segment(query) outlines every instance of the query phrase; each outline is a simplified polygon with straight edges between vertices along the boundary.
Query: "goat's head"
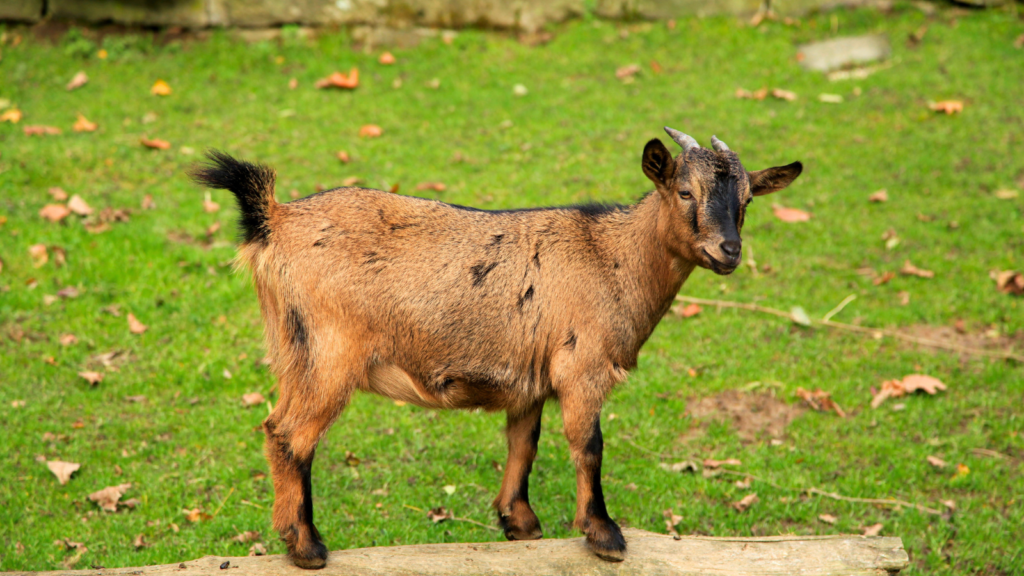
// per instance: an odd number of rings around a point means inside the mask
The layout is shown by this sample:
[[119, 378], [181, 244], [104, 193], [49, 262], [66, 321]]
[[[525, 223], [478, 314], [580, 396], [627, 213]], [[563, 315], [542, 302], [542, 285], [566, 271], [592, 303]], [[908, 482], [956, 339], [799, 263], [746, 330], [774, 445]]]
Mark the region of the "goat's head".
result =
[[722, 275], [732, 273], [741, 261], [742, 247], [740, 234], [747, 206], [755, 196], [770, 194], [788, 186], [800, 175], [803, 165], [799, 162], [752, 172], [745, 170], [738, 157], [724, 142], [712, 137], [712, 149], [703, 148], [690, 136], [667, 127], [666, 131], [684, 150], [675, 159], [659, 139], [650, 140], [644, 148], [642, 167], [646, 176], [653, 181], [667, 208], [661, 212], [669, 217], [659, 223], [659, 228], [670, 249], [686, 259]]

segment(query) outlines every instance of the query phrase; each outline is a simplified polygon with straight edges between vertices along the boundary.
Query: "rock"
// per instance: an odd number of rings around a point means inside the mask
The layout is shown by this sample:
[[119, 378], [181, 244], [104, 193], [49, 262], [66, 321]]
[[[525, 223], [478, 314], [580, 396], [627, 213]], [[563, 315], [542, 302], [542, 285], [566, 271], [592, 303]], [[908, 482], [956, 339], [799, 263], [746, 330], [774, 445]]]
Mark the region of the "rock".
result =
[[759, 0], [711, 0], [707, 1], [695, 0], [597, 0], [595, 11], [600, 17], [616, 19], [646, 19], [650, 20], [665, 19], [689, 15], [705, 16], [723, 14], [747, 15], [756, 13], [763, 3]]
[[357, 26], [352, 28], [351, 33], [353, 42], [358, 45], [371, 50], [381, 47], [398, 48], [408, 49], [417, 46], [423, 39], [439, 36], [439, 31], [428, 28], [421, 28], [399, 29], [382, 26], [378, 27], [370, 26]]
[[843, 37], [825, 41], [802, 45], [798, 49], [802, 57], [800, 62], [805, 69], [825, 72], [853, 64], [861, 64], [880, 60], [889, 56], [891, 49], [887, 35], [866, 35], [854, 37]]
[[3, 0], [0, 4], [0, 21], [13, 21], [34, 22], [38, 21], [42, 18], [44, 9], [43, 0]]
[[213, 24], [207, 9], [207, 0], [181, 0], [173, 2], [139, 2], [119, 0], [47, 0], [47, 17], [57, 20], [64, 19], [96, 23], [107, 22], [130, 25], [163, 26], [181, 26], [187, 28], [202, 28]]

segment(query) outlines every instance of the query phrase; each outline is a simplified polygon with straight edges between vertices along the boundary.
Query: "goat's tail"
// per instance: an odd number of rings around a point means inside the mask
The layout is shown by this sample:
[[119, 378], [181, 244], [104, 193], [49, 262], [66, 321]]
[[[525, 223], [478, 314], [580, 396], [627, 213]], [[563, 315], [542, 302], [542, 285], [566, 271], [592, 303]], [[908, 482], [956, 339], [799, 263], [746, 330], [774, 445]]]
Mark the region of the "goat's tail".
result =
[[268, 220], [277, 203], [274, 195], [275, 173], [270, 167], [238, 160], [223, 152], [211, 149], [207, 154], [208, 163], [196, 165], [189, 173], [192, 180], [197, 183], [212, 188], [230, 190], [236, 197], [241, 215], [240, 221], [244, 243], [265, 243], [269, 238], [271, 232]]

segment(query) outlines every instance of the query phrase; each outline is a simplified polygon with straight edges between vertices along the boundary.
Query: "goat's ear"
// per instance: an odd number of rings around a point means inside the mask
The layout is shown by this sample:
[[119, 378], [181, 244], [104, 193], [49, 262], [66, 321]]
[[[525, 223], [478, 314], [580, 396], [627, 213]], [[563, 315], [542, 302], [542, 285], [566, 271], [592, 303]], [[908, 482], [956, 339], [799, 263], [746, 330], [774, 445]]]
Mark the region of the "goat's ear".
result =
[[770, 168], [758, 171], [748, 172], [750, 187], [752, 195], [757, 196], [769, 194], [783, 189], [790, 185], [802, 172], [803, 167], [801, 162], [795, 162], [788, 165]]
[[656, 186], [660, 190], [666, 190], [669, 182], [675, 174], [675, 162], [670, 152], [659, 139], [652, 139], [646, 145], [643, 153], [642, 164], [642, 168], [644, 173]]

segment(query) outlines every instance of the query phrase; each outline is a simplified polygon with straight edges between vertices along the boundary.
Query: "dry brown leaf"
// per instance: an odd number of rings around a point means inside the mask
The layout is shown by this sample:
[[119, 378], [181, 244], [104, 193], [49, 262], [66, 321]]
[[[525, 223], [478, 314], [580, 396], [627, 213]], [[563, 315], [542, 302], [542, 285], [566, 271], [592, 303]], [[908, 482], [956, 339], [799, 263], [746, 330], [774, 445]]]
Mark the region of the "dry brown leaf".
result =
[[316, 82], [315, 86], [320, 89], [327, 88], [355, 89], [359, 84], [359, 73], [358, 68], [353, 67], [347, 75], [337, 72], [332, 73], [331, 75]]
[[341, 150], [336, 153], [336, 158], [343, 163], [348, 164], [351, 160], [349, 155], [346, 150]]
[[660, 74], [663, 72], [663, 68], [661, 64], [656, 60], [652, 60], [648, 63], [651, 69], [654, 74]]
[[212, 516], [204, 512], [198, 508], [190, 509], [183, 509], [182, 512], [185, 516], [187, 521], [194, 523], [199, 522], [203, 520], [207, 520], [212, 518]]
[[209, 199], [204, 199], [202, 205], [205, 212], [209, 213], [213, 213], [217, 212], [221, 208], [219, 204]]
[[150, 90], [151, 94], [161, 96], [166, 96], [171, 94], [172, 90], [168, 83], [162, 79], [158, 79], [152, 86]]
[[729, 459], [723, 460], [705, 459], [702, 463], [705, 468], [715, 469], [721, 466], [726, 465], [741, 466], [742, 462], [737, 459], [731, 458]]
[[267, 554], [267, 551], [265, 547], [262, 543], [257, 542], [251, 546], [248, 552], [248, 556], [262, 556]]
[[289, 89], [292, 90], [296, 89], [298, 86], [298, 80], [294, 77], [289, 80], [288, 85]]
[[123, 494], [133, 486], [129, 483], [114, 486], [110, 486], [98, 491], [91, 493], [88, 497], [89, 500], [95, 502], [101, 509], [111, 512], [116, 512], [117, 508], [117, 504]]
[[46, 264], [49, 260], [48, 250], [44, 244], [34, 244], [29, 247], [29, 254], [33, 261], [33, 268], [39, 268]]
[[873, 536], [878, 536], [882, 530], [884, 526], [882, 523], [877, 523], [869, 526], [863, 527], [862, 535], [870, 537]]
[[2, 113], [0, 116], [0, 122], [5, 122], [18, 123], [22, 119], [23, 115], [21, 111], [17, 108], [10, 108]]
[[131, 403], [142, 403], [146, 402], [147, 398], [145, 395], [128, 395], [130, 396], [125, 396], [125, 400]]
[[772, 208], [776, 217], [785, 222], [792, 223], [808, 221], [811, 217], [811, 214], [801, 210], [793, 208], [789, 208], [776, 204], [774, 204]]
[[932, 102], [927, 105], [932, 111], [943, 112], [948, 115], [962, 112], [964, 105], [962, 101], [954, 100], [945, 100], [947, 101]]
[[736, 90], [735, 94], [737, 98], [743, 99], [764, 100], [768, 94], [768, 88], [762, 88], [753, 92], [741, 88]]
[[267, 401], [261, 393], [257, 392], [251, 392], [249, 393], [243, 394], [242, 399], [243, 405], [246, 407], [250, 407], [263, 404]]
[[246, 543], [259, 541], [261, 536], [258, 531], [245, 531], [231, 538], [231, 540], [244, 544]]
[[634, 63], [618, 68], [615, 73], [616, 77], [621, 80], [631, 79], [638, 73], [639, 73], [641, 69], [640, 65]]
[[209, 240], [221, 227], [221, 225], [219, 221], [212, 223], [205, 231], [205, 234]]
[[352, 176], [354, 177], [349, 177], [342, 180], [342, 185], [346, 187], [350, 187], [362, 182], [361, 178]]
[[78, 71], [73, 77], [66, 86], [66, 90], [70, 91], [79, 88], [83, 86], [88, 82], [88, 78], [87, 74], [83, 71]]
[[[59, 246], [51, 246], [48, 248], [53, 252], [54, 260], [54, 265], [59, 268], [65, 265], [67, 261], [67, 254], [65, 249]], [[59, 294], [57, 295], [65, 298], [70, 297], [76, 297], [78, 294], [76, 288], [68, 286], [57, 293]], [[74, 291], [73, 295], [67, 296], [71, 291]]]
[[144, 146], [152, 149], [156, 149], [165, 150], [170, 149], [171, 145], [170, 142], [164, 140], [158, 139], [151, 139], [144, 137], [140, 139], [140, 143]]
[[71, 210], [66, 206], [62, 204], [47, 204], [40, 210], [39, 215], [45, 219], [49, 220], [51, 222], [59, 222], [71, 214]]
[[699, 467], [695, 461], [684, 461], [672, 464], [662, 463], [658, 466], [665, 470], [675, 472], [695, 472], [699, 470]]
[[926, 459], [929, 464], [936, 468], [945, 468], [948, 464], [943, 460], [937, 457], [930, 455]]
[[77, 374], [84, 379], [89, 382], [89, 384], [94, 386], [103, 381], [104, 376], [102, 373], [91, 371], [82, 371]]
[[452, 513], [448, 511], [443, 507], [438, 507], [428, 511], [427, 516], [434, 524], [439, 523], [449, 519], [453, 517]]
[[1024, 295], [1024, 274], [1011, 270], [1005, 271], [994, 271], [990, 273], [990, 277], [995, 280], [997, 289], [1003, 293], [1013, 295]]
[[682, 521], [683, 517], [675, 514], [670, 508], [663, 511], [663, 519], [664, 517], [667, 532], [677, 540], [682, 539], [675, 527]]
[[999, 199], [1008, 200], [1017, 198], [1019, 196], [1019, 192], [1017, 190], [1009, 189], [1000, 189], [994, 192], [994, 196]]
[[377, 125], [372, 124], [368, 124], [362, 126], [359, 131], [359, 136], [369, 138], [379, 137], [382, 135], [383, 131], [381, 127]]
[[782, 89], [776, 88], [771, 91], [771, 94], [774, 98], [789, 101], [795, 101], [798, 97], [796, 93]]
[[132, 313], [128, 313], [127, 320], [130, 332], [134, 334], [141, 334], [145, 332], [149, 328], [139, 321]]
[[817, 411], [833, 411], [841, 417], [845, 418], [846, 414], [842, 409], [831, 397], [831, 393], [826, 392], [819, 388], [812, 392], [799, 387], [796, 391], [796, 395], [804, 401], [808, 406]]
[[439, 192], [445, 191], [447, 187], [444, 183], [440, 182], [422, 182], [416, 185], [416, 190], [421, 191], [431, 190]]
[[62, 131], [57, 127], [41, 125], [25, 125], [23, 129], [24, 134], [29, 136], [40, 135], [59, 135]]
[[378, 59], [378, 62], [383, 65], [391, 65], [395, 64], [396, 60], [392, 53], [386, 51], [386, 52], [382, 53]]
[[60, 336], [59, 339], [59, 343], [63, 346], [70, 346], [75, 344], [78, 342], [78, 338], [73, 334], [68, 333]]
[[48, 189], [48, 193], [52, 196], [55, 201], [60, 202], [67, 201], [68, 195], [62, 188], [58, 187], [52, 187]]
[[73, 130], [76, 132], [91, 132], [96, 130], [98, 126], [96, 123], [90, 121], [83, 115], [79, 113], [76, 121], [73, 125]]
[[962, 463], [958, 463], [956, 469], [954, 477], [962, 477], [968, 475], [970, 472], [970, 468], [966, 465]]
[[139, 550], [150, 545], [145, 539], [144, 534], [140, 534], [136, 535], [132, 542], [132, 543], [136, 550]]
[[890, 271], [886, 271], [881, 275], [877, 277], [873, 280], [873, 284], [877, 286], [886, 284], [893, 279], [894, 279], [896, 275], [895, 272]]
[[881, 203], [888, 202], [889, 198], [887, 191], [887, 189], [881, 189], [869, 195], [868, 199], [870, 202]]
[[740, 500], [736, 502], [734, 502], [731, 506], [739, 512], [743, 512], [751, 507], [755, 503], [759, 501], [759, 499], [756, 493], [753, 493], [746, 496]]
[[894, 398], [903, 396], [914, 392], [918, 390], [923, 390], [932, 396], [941, 390], [945, 390], [946, 386], [936, 378], [924, 375], [913, 374], [904, 377], [902, 380], [888, 380], [883, 382], [880, 390], [874, 394], [871, 404], [871, 408], [877, 408], [889, 398]]
[[81, 464], [61, 461], [48, 461], [47, 464], [48, 469], [56, 476], [61, 485], [66, 485], [73, 473], [81, 468]]
[[83, 216], [87, 216], [93, 213], [93, 209], [77, 194], [72, 196], [68, 202], [67, 207], [76, 214]]
[[143, 198], [141, 202], [141, 209], [146, 210], [150, 210], [155, 208], [156, 206], [153, 200], [153, 196], [150, 194], [146, 194]]
[[933, 278], [936, 274], [932, 271], [918, 268], [912, 264], [910, 260], [906, 260], [900, 270], [900, 273], [904, 275], [912, 275], [924, 278]]
[[819, 520], [830, 525], [834, 525], [839, 520], [836, 516], [829, 514], [820, 514], [818, 517]]
[[679, 313], [679, 315], [685, 318], [689, 318], [697, 315], [701, 313], [702, 309], [699, 305], [695, 303], [691, 303], [683, 308]]

